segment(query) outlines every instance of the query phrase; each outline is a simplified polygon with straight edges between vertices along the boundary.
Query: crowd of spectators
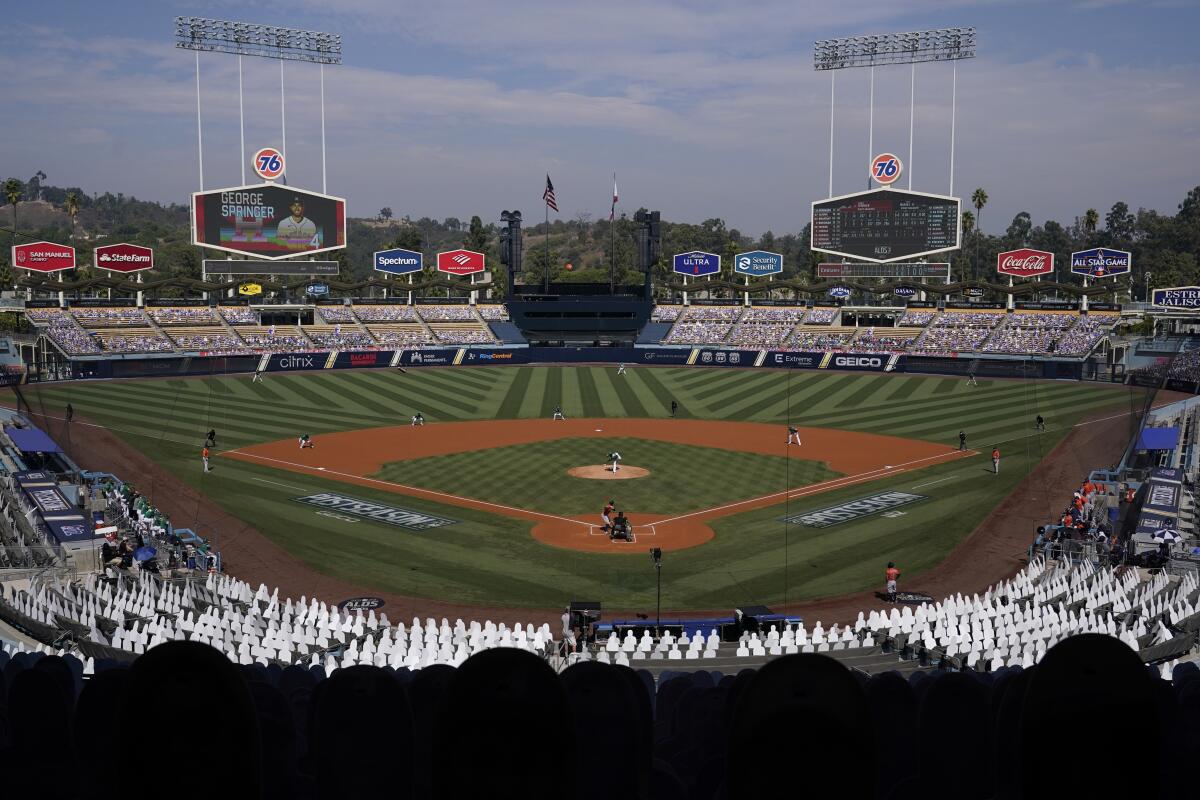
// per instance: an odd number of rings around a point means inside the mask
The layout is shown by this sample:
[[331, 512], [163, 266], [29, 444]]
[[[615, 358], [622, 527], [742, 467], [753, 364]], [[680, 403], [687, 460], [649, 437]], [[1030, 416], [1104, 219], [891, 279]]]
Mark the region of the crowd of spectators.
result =
[[375, 338], [381, 345], [390, 346], [411, 347], [430, 343], [432, 339], [430, 335], [424, 328], [414, 326], [410, 328], [387, 328], [371, 327], [370, 329]]
[[79, 327], [73, 316], [67, 312], [59, 309], [27, 309], [26, 313], [29, 320], [35, 324], [45, 326], [49, 337], [68, 355], [83, 355], [100, 353], [101, 349], [97, 341], [91, 334]]
[[706, 306], [694, 305], [689, 307], [684, 322], [717, 322], [732, 323], [738, 320], [745, 309], [741, 306]]
[[1171, 362], [1167, 374], [1168, 378], [1185, 381], [1200, 382], [1200, 350], [1188, 350], [1178, 354]]
[[651, 322], [675, 322], [683, 311], [685, 307], [681, 305], [671, 304], [673, 305], [656, 305], [653, 310], [651, 318]]
[[481, 317], [486, 321], [509, 321], [509, 316], [506, 307], [501, 304], [492, 303], [488, 304], [480, 304], [475, 307]]
[[820, 308], [814, 307], [805, 314], [802, 322], [807, 325], [828, 325], [832, 324], [840, 310], [836, 308]]
[[364, 322], [411, 322], [418, 321], [413, 306], [403, 305], [354, 305], [353, 310], [358, 319]]
[[260, 321], [258, 311], [246, 306], [218, 306], [219, 313], [229, 325], [258, 325]]
[[794, 326], [793, 323], [749, 322], [739, 322], [733, 326], [728, 336], [727, 344], [731, 346], [754, 348], [771, 348], [780, 346]]
[[1071, 327], [1079, 317], [1075, 314], [1059, 313], [1042, 313], [1023, 311], [1017, 311], [1007, 316], [1005, 327], [1021, 327], [1045, 329], [1062, 331]]
[[247, 345], [253, 349], [262, 350], [285, 351], [289, 352], [310, 350], [315, 349], [313, 345], [307, 338], [294, 328], [284, 332], [275, 331], [273, 326], [270, 328], [251, 331], [243, 330], [239, 331], [240, 336]]
[[341, 323], [353, 323], [356, 321], [353, 313], [350, 307], [342, 305], [329, 305], [327, 306], [318, 306], [318, 310], [320, 317], [330, 324]]
[[875, 334], [868, 332], [861, 332], [854, 343], [856, 350], [864, 350], [870, 352], [887, 352], [904, 351], [910, 348], [917, 338], [912, 336], [895, 336], [883, 334]]
[[676, 322], [663, 342], [670, 344], [692, 344], [719, 343], [724, 341], [732, 328], [732, 324], [728, 322], [708, 321], [691, 321], [690, 314], [684, 321]]
[[936, 327], [956, 327], [993, 328], [1003, 322], [1006, 316], [1005, 312], [981, 312], [945, 311], [934, 320], [932, 325]]
[[171, 333], [170, 337], [180, 349], [189, 351], [193, 350], [204, 351], [244, 351], [248, 349], [246, 345], [237, 335], [218, 328], [214, 328], [209, 331], [202, 332], [194, 331]]
[[490, 333], [482, 328], [441, 328], [434, 331], [438, 342], [450, 344], [490, 344], [496, 342]]
[[1089, 316], [1080, 317], [1073, 327], [1068, 330], [1055, 344], [1054, 352], [1064, 355], [1087, 355], [1103, 337], [1109, 333], [1116, 321], [1116, 317], [1106, 316]]
[[141, 309], [134, 307], [81, 307], [71, 309], [71, 312], [79, 323], [85, 327], [94, 328], [130, 326], [144, 326], [148, 324], [146, 316]]
[[898, 322], [898, 326], [911, 327], [924, 327], [931, 323], [937, 313], [935, 310], [906, 310]]
[[452, 322], [473, 321], [477, 319], [471, 306], [467, 305], [429, 305], [416, 307], [419, 315], [424, 321], [439, 322]]
[[135, 332], [97, 337], [104, 351], [128, 353], [169, 352], [174, 350], [174, 345], [162, 335], [155, 331], [149, 331]]
[[739, 321], [745, 323], [786, 323], [792, 325], [799, 323], [805, 315], [805, 309], [801, 307], [785, 307], [753, 306], [745, 309]]
[[841, 332], [835, 333], [799, 330], [787, 340], [786, 346], [791, 349], [808, 350], [814, 349], [819, 350], [846, 348], [854, 332]]
[[369, 332], [353, 327], [344, 327], [339, 325], [331, 330], [324, 330], [309, 328], [305, 331], [311, 341], [320, 347], [340, 350], [351, 349], [372, 349], [378, 345]]
[[217, 325], [219, 321], [210, 307], [152, 307], [147, 310], [150, 316], [159, 326], [193, 325]]
[[1046, 353], [1059, 335], [1059, 331], [1050, 329], [1021, 327], [1005, 325], [995, 330], [981, 348], [982, 352], [1015, 354], [1030, 353]]
[[982, 327], [954, 327], [928, 326], [914, 344], [913, 349], [924, 352], [954, 352], [975, 351], [981, 346], [991, 332], [990, 328]]

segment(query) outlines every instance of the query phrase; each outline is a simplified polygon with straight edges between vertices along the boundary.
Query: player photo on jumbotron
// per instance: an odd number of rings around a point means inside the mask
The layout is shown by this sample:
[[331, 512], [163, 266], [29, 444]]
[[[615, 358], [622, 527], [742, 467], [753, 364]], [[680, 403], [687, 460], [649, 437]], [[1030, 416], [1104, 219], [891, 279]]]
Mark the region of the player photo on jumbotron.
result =
[[276, 258], [344, 246], [344, 206], [341, 200], [283, 186], [254, 186], [229, 189], [201, 194], [196, 197], [196, 230], [198, 239], [207, 244], [238, 252]]

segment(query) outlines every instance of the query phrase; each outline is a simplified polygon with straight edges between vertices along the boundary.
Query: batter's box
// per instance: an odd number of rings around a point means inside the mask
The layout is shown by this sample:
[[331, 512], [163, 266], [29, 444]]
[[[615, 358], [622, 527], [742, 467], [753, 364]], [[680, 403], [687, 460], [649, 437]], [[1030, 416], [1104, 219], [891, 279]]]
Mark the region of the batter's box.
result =
[[[631, 532], [631, 536], [628, 540], [624, 539], [610, 539], [611, 543], [620, 545], [629, 544], [636, 544], [639, 537], [651, 537], [656, 536], [656, 531], [653, 524], [648, 525], [634, 526]], [[589, 525], [589, 536], [599, 536], [608, 537], [608, 533], [604, 531], [602, 526], [593, 525]]]

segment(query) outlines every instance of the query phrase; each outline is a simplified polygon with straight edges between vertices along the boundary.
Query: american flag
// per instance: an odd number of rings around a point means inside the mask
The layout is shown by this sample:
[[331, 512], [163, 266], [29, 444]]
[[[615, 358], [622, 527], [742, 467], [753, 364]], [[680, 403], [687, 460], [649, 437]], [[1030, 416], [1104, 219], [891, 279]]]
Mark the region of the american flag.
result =
[[554, 188], [552, 183], [548, 174], [546, 175], [546, 186], [543, 194], [543, 198], [547, 207], [557, 212], [559, 211], [556, 201]]
[[610, 211], [610, 222], [615, 220], [615, 206], [618, 201], [618, 195], [616, 178], [616, 174], [614, 172], [614, 182], [612, 204]]

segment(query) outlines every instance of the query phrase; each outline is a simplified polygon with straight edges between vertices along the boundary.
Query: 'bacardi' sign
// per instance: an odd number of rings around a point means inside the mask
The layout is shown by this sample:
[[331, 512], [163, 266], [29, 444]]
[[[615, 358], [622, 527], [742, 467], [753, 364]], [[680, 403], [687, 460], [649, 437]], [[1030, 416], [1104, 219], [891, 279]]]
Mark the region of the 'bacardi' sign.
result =
[[997, 273], [1018, 277], [1030, 277], [1054, 273], [1054, 256], [1052, 252], [1037, 250], [1028, 247], [999, 253], [997, 257]]

